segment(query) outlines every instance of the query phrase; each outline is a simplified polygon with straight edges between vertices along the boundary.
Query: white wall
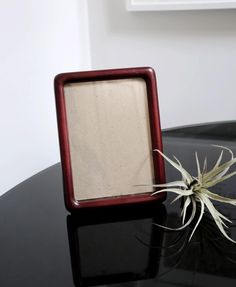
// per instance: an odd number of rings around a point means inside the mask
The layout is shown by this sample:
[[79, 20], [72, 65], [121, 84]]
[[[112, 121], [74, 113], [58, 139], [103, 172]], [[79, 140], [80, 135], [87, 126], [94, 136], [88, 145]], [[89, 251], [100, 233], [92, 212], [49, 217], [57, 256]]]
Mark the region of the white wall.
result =
[[[236, 35], [236, 10], [226, 11], [164, 12], [142, 12], [138, 13], [126, 11], [125, 0], [20, 0], [1, 0], [0, 5], [0, 33], [1, 37], [0, 54], [0, 80], [1, 86], [0, 101], [0, 194], [41, 170], [59, 161], [59, 151], [53, 85], [54, 76], [61, 72], [90, 69], [90, 46], [92, 69], [137, 66], [153, 66], [157, 74], [162, 127], [167, 127], [200, 122], [235, 119]], [[87, 3], [88, 3], [90, 34], [88, 34]], [[89, 46], [89, 35], [91, 40]]]
[[235, 109], [236, 99], [236, 10], [167, 12], [127, 12], [125, 0], [101, 0], [97, 1], [89, 0], [89, 10], [92, 64], [93, 69], [136, 66], [153, 66], [157, 75], [162, 128], [202, 122], [236, 119], [236, 113]]
[[59, 149], [54, 99], [53, 80], [55, 75], [61, 72], [89, 69], [89, 54], [86, 12], [86, 0], [1, 0], [0, 5], [0, 81], [1, 85], [0, 98], [0, 190], [1, 194], [30, 176], [47, 167], [59, 161]]

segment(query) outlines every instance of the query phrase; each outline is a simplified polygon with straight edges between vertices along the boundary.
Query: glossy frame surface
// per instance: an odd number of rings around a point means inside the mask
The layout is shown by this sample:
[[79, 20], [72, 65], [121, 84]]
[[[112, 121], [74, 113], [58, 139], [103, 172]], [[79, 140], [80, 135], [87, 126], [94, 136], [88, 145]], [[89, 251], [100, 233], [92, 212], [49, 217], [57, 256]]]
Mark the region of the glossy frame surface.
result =
[[[148, 107], [152, 150], [157, 149], [162, 150], [162, 141], [157, 93], [155, 72], [152, 68], [147, 67], [143, 68], [131, 68], [81, 72], [66, 73], [57, 75], [55, 79], [55, 90], [57, 114], [59, 135], [64, 187], [64, 195], [66, 207], [69, 211], [73, 211], [79, 208], [106, 206], [118, 205], [135, 204], [156, 200], [165, 200], [165, 194], [161, 194], [157, 196], [150, 196], [150, 193], [126, 195], [102, 198], [83, 200], [76, 200], [74, 193], [73, 178], [71, 162], [71, 155], [69, 141], [69, 130], [67, 118], [64, 87], [68, 84], [87, 82], [94, 82], [114, 80], [131, 79], [141, 78], [145, 81], [146, 85]], [[162, 157], [157, 153], [153, 153], [153, 165], [155, 181], [157, 183], [163, 183], [165, 179], [164, 165]]]

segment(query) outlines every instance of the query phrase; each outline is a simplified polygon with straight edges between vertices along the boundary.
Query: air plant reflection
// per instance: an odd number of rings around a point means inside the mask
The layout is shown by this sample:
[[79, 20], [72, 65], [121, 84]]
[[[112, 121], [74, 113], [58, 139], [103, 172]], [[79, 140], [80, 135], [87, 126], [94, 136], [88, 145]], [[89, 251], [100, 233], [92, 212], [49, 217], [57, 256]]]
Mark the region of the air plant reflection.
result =
[[[175, 162], [158, 150], [154, 150], [162, 156], [176, 169], [182, 174], [182, 180], [163, 184], [155, 184], [154, 187], [163, 188], [153, 193], [152, 195], [164, 192], [169, 192], [178, 194], [172, 202], [182, 199], [183, 203], [181, 212], [182, 224], [179, 228], [172, 228], [160, 225], [159, 226], [169, 230], [181, 230], [188, 226], [195, 218], [197, 209], [197, 205], [200, 205], [200, 213], [189, 239], [191, 239], [203, 216], [206, 207], [207, 208], [222, 234], [229, 240], [235, 243], [236, 242], [228, 236], [225, 230], [228, 227], [225, 222], [233, 223], [215, 208], [211, 200], [229, 204], [236, 205], [236, 199], [229, 198], [216, 194], [208, 189], [221, 182], [228, 179], [236, 174], [236, 171], [228, 173], [231, 166], [236, 162], [236, 158], [233, 153], [229, 148], [214, 145], [214, 146], [222, 149], [220, 155], [213, 168], [209, 171], [207, 171], [207, 161], [205, 160], [201, 171], [197, 153], [195, 153], [197, 169], [197, 175], [196, 177], [189, 174], [183, 167], [179, 160], [175, 157]], [[226, 151], [230, 154], [230, 160], [222, 163], [223, 152]], [[192, 207], [190, 217], [186, 221], [186, 215], [188, 207]]]

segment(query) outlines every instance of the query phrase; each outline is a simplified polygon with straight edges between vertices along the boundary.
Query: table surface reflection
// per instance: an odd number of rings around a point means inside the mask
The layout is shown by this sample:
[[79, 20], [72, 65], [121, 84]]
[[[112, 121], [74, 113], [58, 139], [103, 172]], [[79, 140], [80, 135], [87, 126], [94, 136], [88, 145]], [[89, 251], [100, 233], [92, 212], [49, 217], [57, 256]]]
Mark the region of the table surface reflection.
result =
[[[172, 232], [161, 229], [156, 224], [164, 224], [172, 227], [179, 225], [179, 213], [180, 203], [170, 204], [171, 196], [163, 203], [154, 203], [130, 207], [115, 207], [96, 210], [82, 211], [78, 214], [72, 215], [65, 210], [64, 204], [61, 169], [60, 164], [56, 164], [23, 182], [2, 196], [0, 200], [0, 286], [8, 287], [21, 286], [68, 286], [157, 286], [161, 287], [170, 286], [221, 286], [236, 286], [236, 245], [224, 239], [218, 231], [207, 212], [204, 217], [192, 240], [188, 241], [191, 227], [179, 232]], [[175, 155], [191, 173], [196, 174], [195, 151], [197, 151], [201, 162], [207, 154], [209, 167], [216, 160], [219, 154], [219, 149], [212, 147], [212, 144], [226, 146], [236, 152], [236, 122], [221, 122], [212, 124], [206, 124], [167, 130], [163, 131], [164, 152], [169, 156]], [[233, 221], [228, 230], [231, 237], [236, 239], [236, 208], [228, 205], [221, 205], [217, 204], [217, 208]], [[236, 198], [235, 182], [236, 176], [215, 187], [214, 192]], [[180, 175], [170, 166], [166, 164], [167, 181], [179, 179]]]

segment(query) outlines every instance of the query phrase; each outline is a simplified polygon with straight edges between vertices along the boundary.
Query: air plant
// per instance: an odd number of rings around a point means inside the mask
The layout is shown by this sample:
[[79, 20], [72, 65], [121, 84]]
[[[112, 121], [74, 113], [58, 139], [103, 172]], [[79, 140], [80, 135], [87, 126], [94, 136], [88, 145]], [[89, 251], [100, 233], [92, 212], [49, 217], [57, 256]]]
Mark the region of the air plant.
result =
[[[216, 194], [208, 189], [221, 182], [228, 179], [236, 174], [236, 171], [228, 173], [231, 166], [236, 162], [236, 158], [230, 149], [222, 146], [214, 146], [222, 149], [220, 155], [213, 168], [209, 171], [207, 171], [207, 161], [205, 158], [202, 170], [201, 171], [197, 153], [195, 153], [197, 169], [197, 177], [191, 175], [184, 169], [179, 160], [175, 157], [175, 161], [172, 160], [165, 155], [159, 150], [153, 150], [160, 154], [176, 169], [182, 174], [182, 180], [163, 184], [155, 184], [154, 187], [163, 188], [154, 192], [152, 195], [164, 192], [169, 192], [177, 194], [172, 203], [182, 198], [183, 201], [181, 213], [182, 221], [182, 225], [176, 229], [161, 225], [157, 225], [168, 230], [181, 230], [191, 224], [197, 213], [197, 206], [200, 205], [200, 213], [189, 239], [191, 239], [203, 216], [206, 207], [222, 234], [229, 240], [235, 243], [236, 242], [228, 236], [225, 230], [228, 227], [225, 222], [233, 223], [232, 221], [226, 217], [216, 209], [211, 200], [223, 203], [227, 203], [232, 205], [236, 205], [236, 199], [229, 198]], [[230, 154], [230, 160], [222, 163], [222, 159], [224, 150]], [[191, 211], [189, 218], [186, 221], [186, 214], [189, 207]]]

